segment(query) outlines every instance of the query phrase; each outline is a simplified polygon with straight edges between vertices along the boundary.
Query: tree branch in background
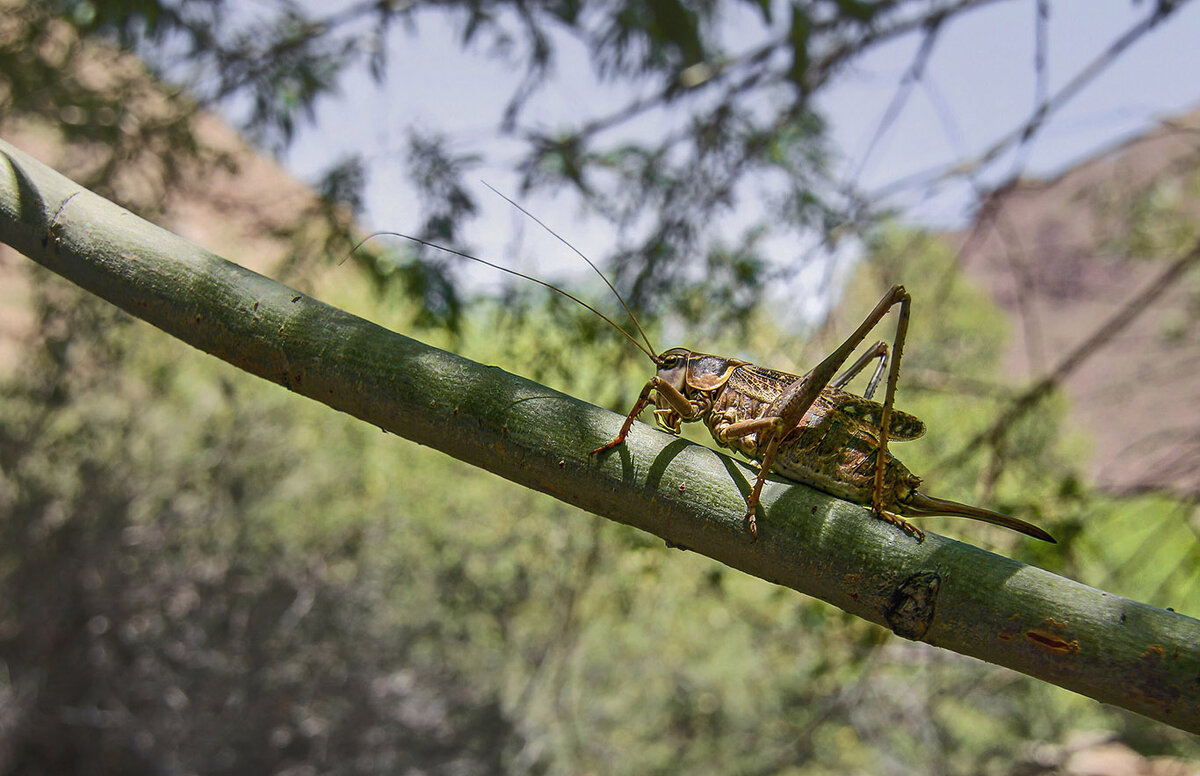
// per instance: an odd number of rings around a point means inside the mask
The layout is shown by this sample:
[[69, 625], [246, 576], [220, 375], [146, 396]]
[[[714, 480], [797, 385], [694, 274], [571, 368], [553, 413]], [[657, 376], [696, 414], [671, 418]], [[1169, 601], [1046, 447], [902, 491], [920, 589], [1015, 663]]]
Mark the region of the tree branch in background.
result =
[[[1107, 48], [1081, 69], [1057, 92], [1048, 97], [1043, 95], [1027, 119], [973, 158], [960, 160], [950, 165], [922, 171], [884, 185], [869, 193], [870, 200], [882, 201], [902, 190], [917, 188], [932, 189], [947, 180], [963, 176], [972, 177], [1015, 147], [1026, 147], [1044, 126], [1048, 118], [1072, 100], [1100, 75], [1116, 63], [1124, 52], [1182, 8], [1189, 0], [1158, 3], [1149, 15], [1132, 26], [1110, 44]], [[1008, 182], [1015, 181], [1020, 175], [1019, 167], [1008, 176]], [[1039, 80], [1039, 92], [1044, 88]]]

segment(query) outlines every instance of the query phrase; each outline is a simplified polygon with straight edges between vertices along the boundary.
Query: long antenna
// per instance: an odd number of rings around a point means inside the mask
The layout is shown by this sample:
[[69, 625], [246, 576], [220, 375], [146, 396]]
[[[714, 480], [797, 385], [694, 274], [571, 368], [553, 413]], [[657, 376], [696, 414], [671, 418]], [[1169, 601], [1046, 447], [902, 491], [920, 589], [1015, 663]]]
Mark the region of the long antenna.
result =
[[600, 269], [584, 254], [567, 240], [522, 206], [485, 181], [480, 181], [488, 188], [522, 213], [528, 217], [561, 242], [586, 262], [602, 280], [618, 300], [632, 321], [651, 352], [656, 352], [649, 340], [639, 321], [621, 295]]
[[537, 278], [460, 251], [430, 242], [414, 236], [394, 231], [377, 231], [368, 235], [358, 242], [338, 264], [343, 263], [369, 240], [381, 236], [392, 236], [402, 238], [424, 246], [476, 262], [545, 287], [575, 302], [593, 313], [615, 328], [639, 349], [649, 357], [652, 362], [658, 364], [658, 357], [649, 346], [649, 340], [645, 346], [623, 328], [606, 315], [574, 295], [550, 283]]

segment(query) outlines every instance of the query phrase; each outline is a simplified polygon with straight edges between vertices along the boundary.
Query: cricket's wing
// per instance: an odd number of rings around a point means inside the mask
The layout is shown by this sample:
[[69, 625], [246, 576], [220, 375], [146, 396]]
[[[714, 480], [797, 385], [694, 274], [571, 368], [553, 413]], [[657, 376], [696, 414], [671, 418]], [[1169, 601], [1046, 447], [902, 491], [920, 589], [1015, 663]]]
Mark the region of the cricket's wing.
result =
[[[727, 382], [727, 387], [764, 404], [769, 404], [801, 376], [746, 363], [734, 371]], [[864, 426], [868, 430], [877, 432], [882, 415], [883, 405], [837, 388], [825, 387], [816, 403], [836, 413], [836, 420], [840, 420], [851, 426]], [[893, 408], [890, 418], [888, 435], [891, 440], [906, 441], [921, 437], [925, 432], [925, 424], [918, 418], [908, 413]]]
[[[833, 393], [830, 399], [838, 414], [851, 421], [866, 425], [870, 429], [875, 430], [879, 428], [884, 405], [847, 392], [831, 388], [826, 390]], [[904, 441], [920, 438], [925, 432], [925, 424], [918, 418], [893, 407], [889, 421], [888, 435], [891, 440]]]

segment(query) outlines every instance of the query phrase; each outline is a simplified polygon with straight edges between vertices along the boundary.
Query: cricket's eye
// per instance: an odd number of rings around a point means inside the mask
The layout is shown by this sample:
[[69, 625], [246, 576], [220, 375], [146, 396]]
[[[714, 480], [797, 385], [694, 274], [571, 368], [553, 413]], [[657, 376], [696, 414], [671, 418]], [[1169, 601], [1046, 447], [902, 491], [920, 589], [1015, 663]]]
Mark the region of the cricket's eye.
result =
[[664, 357], [663, 362], [663, 366], [669, 369], [673, 369], [681, 365], [683, 357], [678, 354], [672, 354]]

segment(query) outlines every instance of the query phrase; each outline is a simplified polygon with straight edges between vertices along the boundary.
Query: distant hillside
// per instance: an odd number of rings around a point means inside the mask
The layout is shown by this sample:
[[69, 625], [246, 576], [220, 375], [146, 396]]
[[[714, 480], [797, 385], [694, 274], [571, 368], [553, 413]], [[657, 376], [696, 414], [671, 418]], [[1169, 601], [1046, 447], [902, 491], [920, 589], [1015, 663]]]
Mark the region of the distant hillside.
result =
[[[1044, 375], [1152, 281], [1200, 232], [1200, 111], [1162, 123], [1157, 130], [1122, 144], [1048, 180], [1024, 180], [991, 196], [970, 229], [955, 236], [965, 273], [983, 285], [1016, 322], [1008, 361], [1013, 379], [1024, 381]], [[1064, 383], [1072, 405], [1071, 426], [1087, 431], [1095, 445], [1090, 470], [1101, 488], [1119, 493], [1158, 488], [1200, 496], [1200, 272], [1194, 269], [1109, 343], [1095, 352]]]

